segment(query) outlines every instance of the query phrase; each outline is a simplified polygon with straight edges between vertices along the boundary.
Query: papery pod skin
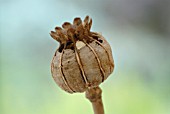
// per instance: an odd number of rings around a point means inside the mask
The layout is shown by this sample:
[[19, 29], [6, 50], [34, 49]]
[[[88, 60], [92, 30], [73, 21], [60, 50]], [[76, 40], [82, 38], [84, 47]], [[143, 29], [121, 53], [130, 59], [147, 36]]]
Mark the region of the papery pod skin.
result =
[[114, 62], [113, 60], [111, 48], [109, 44], [101, 34], [94, 32], [90, 32], [92, 22], [91, 18], [89, 23], [89, 18], [87, 15], [83, 23], [80, 18], [75, 18], [72, 26], [69, 22], [67, 22], [63, 24], [63, 29], [58, 27], [56, 27], [56, 32], [51, 31], [51, 36], [56, 40], [60, 42], [60, 46], [56, 51], [53, 58], [51, 65], [51, 72], [54, 79], [57, 84], [64, 90], [70, 93], [78, 92], [82, 92], [86, 91], [89, 87], [96, 87], [101, 83], [108, 78], [109, 75], [113, 72], [114, 66]]

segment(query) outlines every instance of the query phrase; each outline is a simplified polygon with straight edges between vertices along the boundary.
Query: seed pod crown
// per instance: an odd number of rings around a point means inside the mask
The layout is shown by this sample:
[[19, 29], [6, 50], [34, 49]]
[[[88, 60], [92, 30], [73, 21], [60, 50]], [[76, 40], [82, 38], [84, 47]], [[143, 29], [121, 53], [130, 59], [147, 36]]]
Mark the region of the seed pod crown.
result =
[[106, 80], [108, 76], [112, 73], [114, 68], [114, 64], [111, 49], [109, 44], [101, 34], [95, 32], [91, 32], [90, 30], [92, 25], [92, 19], [87, 16], [86, 16], [83, 22], [79, 17], [78, 19], [78, 17], [74, 19], [73, 24], [66, 22], [62, 25], [62, 29], [61, 27], [56, 27], [55, 30], [50, 33], [51, 37], [60, 43], [59, 47], [56, 51], [53, 58], [51, 65], [51, 69], [52, 75], [56, 83], [64, 90], [70, 93], [79, 92], [83, 92], [92, 87], [96, 87], [105, 80]]

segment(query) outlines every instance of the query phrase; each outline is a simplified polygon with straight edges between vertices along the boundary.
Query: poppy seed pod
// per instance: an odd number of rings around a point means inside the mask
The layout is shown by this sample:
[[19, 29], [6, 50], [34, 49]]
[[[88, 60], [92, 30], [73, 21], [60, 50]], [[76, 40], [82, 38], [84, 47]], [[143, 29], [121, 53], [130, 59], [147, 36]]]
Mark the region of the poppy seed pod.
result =
[[111, 48], [109, 44], [101, 34], [95, 32], [91, 32], [90, 30], [92, 25], [92, 19], [87, 16], [86, 16], [83, 22], [80, 18], [75, 18], [72, 25], [68, 22], [66, 22], [62, 25], [62, 29], [61, 27], [57, 27], [55, 28], [55, 32], [53, 31], [52, 30], [50, 34], [53, 39], [57, 40], [60, 44], [59, 48], [56, 51], [52, 60], [51, 67], [51, 71], [53, 78], [58, 85], [64, 90], [70, 93], [79, 92], [83, 92], [90, 88], [96, 87], [109, 77], [108, 76], [113, 72], [114, 66], [114, 62], [113, 60]]

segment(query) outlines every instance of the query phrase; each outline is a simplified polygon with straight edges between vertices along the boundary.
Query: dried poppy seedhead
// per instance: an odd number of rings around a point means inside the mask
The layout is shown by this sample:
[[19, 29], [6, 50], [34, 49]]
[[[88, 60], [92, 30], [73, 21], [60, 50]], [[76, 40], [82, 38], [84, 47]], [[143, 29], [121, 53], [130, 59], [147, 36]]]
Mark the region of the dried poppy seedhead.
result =
[[55, 32], [53, 31], [52, 30], [50, 34], [53, 39], [57, 40], [60, 44], [59, 48], [56, 51], [53, 58], [51, 65], [51, 69], [52, 75], [56, 83], [64, 90], [70, 93], [79, 92], [83, 92], [87, 90], [89, 89], [87, 88], [93, 88], [98, 87], [100, 83], [107, 79], [108, 76], [112, 73], [114, 68], [114, 64], [111, 50], [110, 46], [103, 36], [100, 34], [95, 32], [91, 32], [90, 30], [92, 25], [92, 19], [87, 16], [86, 16], [83, 22], [80, 18], [75, 18], [72, 24], [68, 22], [66, 22], [62, 25], [62, 29], [61, 27], [57, 27], [55, 28]]

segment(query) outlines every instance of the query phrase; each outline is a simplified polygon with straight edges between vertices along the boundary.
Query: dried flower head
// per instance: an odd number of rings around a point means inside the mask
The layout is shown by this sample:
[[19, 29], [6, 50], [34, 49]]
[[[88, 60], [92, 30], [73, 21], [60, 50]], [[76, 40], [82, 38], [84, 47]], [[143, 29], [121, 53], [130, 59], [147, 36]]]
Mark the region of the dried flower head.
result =
[[92, 87], [96, 87], [105, 80], [106, 80], [108, 76], [112, 73], [114, 68], [114, 64], [111, 50], [110, 46], [103, 36], [100, 34], [95, 32], [91, 32], [90, 30], [92, 25], [92, 19], [87, 16], [86, 16], [83, 22], [79, 17], [78, 19], [78, 17], [74, 19], [73, 24], [66, 22], [62, 25], [62, 29], [61, 27], [57, 27], [55, 28], [55, 32], [53, 31], [52, 30], [50, 34], [53, 39], [57, 40], [60, 44], [59, 48], [56, 51], [53, 58], [51, 65], [51, 69], [52, 75], [56, 83], [64, 90], [70, 93], [79, 92], [83, 92]]

